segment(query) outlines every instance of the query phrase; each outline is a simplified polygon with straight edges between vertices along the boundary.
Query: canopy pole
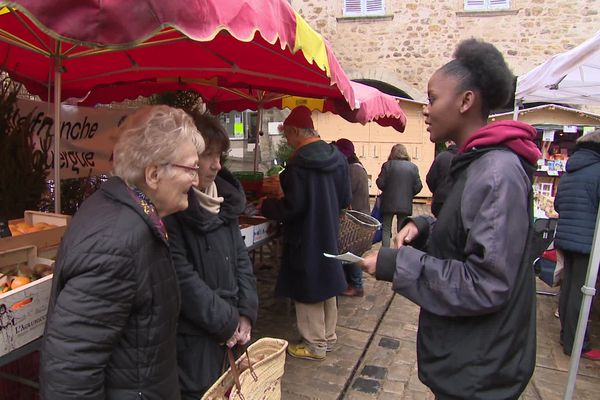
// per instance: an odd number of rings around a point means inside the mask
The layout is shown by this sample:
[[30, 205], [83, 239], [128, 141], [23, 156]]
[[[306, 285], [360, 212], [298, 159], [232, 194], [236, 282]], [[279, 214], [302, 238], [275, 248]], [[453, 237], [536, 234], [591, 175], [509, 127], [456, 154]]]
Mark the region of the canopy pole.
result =
[[578, 321], [576, 333], [571, 355], [569, 371], [567, 383], [564, 395], [564, 400], [571, 400], [573, 395], [584, 338], [593, 297], [595, 294], [595, 285], [598, 273], [598, 269], [600, 264], [600, 235], [599, 231], [600, 223], [600, 205], [599, 203], [595, 228], [585, 284], [581, 289], [583, 293], [583, 298]]
[[522, 103], [522, 101], [515, 98], [513, 114], [513, 120], [518, 120], [519, 113], [520, 107], [520, 103]]
[[260, 134], [262, 131], [262, 123], [263, 109], [262, 102], [259, 102], [257, 108], [257, 131], [255, 135], [255, 139], [254, 160], [254, 172], [258, 172], [258, 167], [260, 152]]
[[61, 75], [62, 65], [60, 56], [61, 42], [57, 40], [56, 45], [56, 50], [54, 68], [54, 184], [55, 206], [55, 213], [61, 213], [61, 192], [60, 169], [60, 119], [61, 79]]

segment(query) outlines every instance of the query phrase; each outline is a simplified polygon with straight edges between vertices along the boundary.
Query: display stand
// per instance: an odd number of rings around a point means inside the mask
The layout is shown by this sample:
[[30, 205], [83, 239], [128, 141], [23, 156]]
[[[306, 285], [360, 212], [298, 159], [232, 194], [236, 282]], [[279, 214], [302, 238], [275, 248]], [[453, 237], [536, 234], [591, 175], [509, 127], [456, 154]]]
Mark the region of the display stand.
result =
[[[20, 347], [0, 357], [0, 367], [2, 367], [18, 360], [34, 352], [40, 350], [42, 339], [41, 337], [31, 342]], [[39, 383], [33, 380], [24, 378], [21, 376], [6, 372], [0, 371], [0, 379], [16, 382], [16, 383], [27, 386], [36, 390], [39, 390]]]
[[258, 241], [247, 247], [247, 249], [251, 258], [252, 264], [255, 264], [255, 255], [257, 250], [259, 254], [259, 259], [261, 263], [263, 260], [263, 247], [267, 245], [273, 245], [276, 249], [277, 244], [276, 242], [280, 236], [280, 230], [279, 228], [274, 231], [270, 233], [267, 237]]
[[42, 337], [40, 337], [27, 344], [24, 345], [0, 357], [0, 367], [15, 361], [20, 358], [40, 349], [41, 345]]

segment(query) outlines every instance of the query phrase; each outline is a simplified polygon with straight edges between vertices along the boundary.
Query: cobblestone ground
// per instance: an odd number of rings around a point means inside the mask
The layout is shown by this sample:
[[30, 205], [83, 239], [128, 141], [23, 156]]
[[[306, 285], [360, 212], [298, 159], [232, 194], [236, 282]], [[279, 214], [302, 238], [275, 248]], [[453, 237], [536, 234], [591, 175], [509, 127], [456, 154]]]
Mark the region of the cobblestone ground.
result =
[[[342, 399], [355, 400], [370, 399], [433, 400], [433, 394], [418, 380], [417, 373], [415, 344], [419, 308], [400, 295], [392, 295], [390, 283], [376, 281], [365, 274], [365, 296], [361, 298], [338, 297], [339, 318], [337, 331], [339, 343], [324, 361], [308, 361], [287, 357], [282, 385], [282, 400], [324, 399]], [[521, 399], [526, 400], [562, 400], [568, 373], [570, 359], [563, 354], [558, 342], [560, 326], [558, 319], [554, 316], [559, 296], [538, 295], [537, 326], [537, 360], [535, 374]], [[287, 300], [273, 298], [273, 290], [278, 268], [276, 245], [255, 254], [255, 268], [261, 301], [258, 322], [254, 332], [254, 338], [268, 336], [284, 338], [291, 342], [298, 340], [293, 305]], [[600, 389], [600, 363], [582, 359], [580, 363], [574, 399], [583, 400], [599, 399]], [[590, 328], [591, 342], [600, 348], [600, 311], [595, 307]], [[427, 205], [415, 205], [415, 214], [428, 212]], [[539, 289], [552, 292], [542, 282], [538, 282]]]

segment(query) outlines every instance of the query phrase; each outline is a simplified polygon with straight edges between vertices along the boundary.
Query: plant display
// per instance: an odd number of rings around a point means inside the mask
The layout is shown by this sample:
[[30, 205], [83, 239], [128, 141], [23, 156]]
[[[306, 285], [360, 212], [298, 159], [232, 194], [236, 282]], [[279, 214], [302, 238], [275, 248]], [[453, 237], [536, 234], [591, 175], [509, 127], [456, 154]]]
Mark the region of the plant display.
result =
[[167, 105], [185, 110], [193, 110], [199, 107], [202, 101], [200, 95], [196, 92], [192, 90], [178, 91], [171, 91], [159, 93], [151, 96], [147, 99], [149, 104], [160, 104]]
[[276, 159], [278, 164], [281, 165], [285, 166], [286, 163], [289, 159], [293, 151], [293, 149], [285, 140], [281, 140], [283, 141], [280, 141], [277, 147], [275, 155], [275, 159]]
[[0, 213], [4, 219], [21, 218], [25, 209], [37, 209], [43, 193], [47, 190], [46, 177], [47, 173], [45, 165], [51, 138], [41, 141], [39, 148], [36, 148], [37, 137], [30, 129], [32, 119], [30, 114], [21, 118], [16, 118], [17, 98], [21, 85], [15, 83], [5, 76], [0, 81]]

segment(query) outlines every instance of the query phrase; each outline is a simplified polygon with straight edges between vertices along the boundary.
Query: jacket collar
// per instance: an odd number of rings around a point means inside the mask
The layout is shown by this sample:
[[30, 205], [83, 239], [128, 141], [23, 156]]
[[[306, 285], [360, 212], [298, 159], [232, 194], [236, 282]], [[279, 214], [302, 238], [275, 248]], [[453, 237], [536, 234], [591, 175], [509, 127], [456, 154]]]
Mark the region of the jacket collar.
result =
[[168, 238], [166, 230], [163, 223], [151, 201], [140, 191], [135, 189], [129, 188], [121, 178], [117, 177], [112, 177], [100, 188], [107, 197], [128, 207], [138, 214], [149, 227], [155, 236], [161, 240], [168, 245]]

